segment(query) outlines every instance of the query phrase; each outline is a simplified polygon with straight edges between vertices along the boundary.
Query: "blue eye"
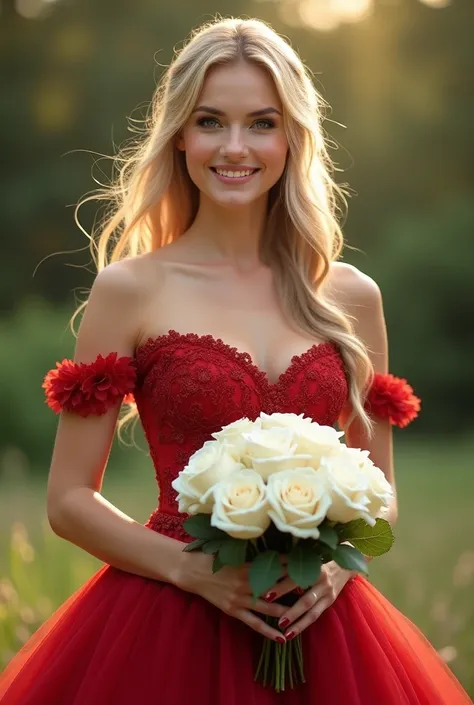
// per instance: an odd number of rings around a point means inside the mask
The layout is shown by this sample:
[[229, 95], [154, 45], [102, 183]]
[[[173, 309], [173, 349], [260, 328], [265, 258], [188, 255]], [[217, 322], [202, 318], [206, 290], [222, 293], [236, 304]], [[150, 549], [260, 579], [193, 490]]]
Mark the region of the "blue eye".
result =
[[[213, 117], [202, 117], [197, 120], [197, 125], [205, 128], [210, 126], [205, 123], [213, 122], [218, 123], [217, 118]], [[266, 129], [275, 127], [275, 123], [271, 120], [265, 119], [259, 119], [253, 125], [262, 124], [266, 125]]]
[[275, 124], [272, 120], [262, 119], [255, 122], [258, 123], [262, 123], [266, 124], [269, 128], [271, 128], [275, 126]]
[[213, 121], [217, 122], [216, 118], [210, 117], [202, 117], [204, 118], [199, 118], [197, 121], [197, 125], [205, 127], [206, 126], [205, 123], [209, 121]]

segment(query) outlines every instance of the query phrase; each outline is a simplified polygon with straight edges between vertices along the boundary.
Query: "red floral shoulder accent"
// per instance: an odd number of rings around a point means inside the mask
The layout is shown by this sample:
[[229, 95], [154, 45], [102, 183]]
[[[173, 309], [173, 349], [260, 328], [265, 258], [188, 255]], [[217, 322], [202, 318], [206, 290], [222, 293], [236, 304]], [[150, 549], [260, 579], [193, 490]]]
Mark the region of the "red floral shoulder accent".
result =
[[91, 414], [102, 415], [111, 407], [124, 399], [128, 404], [133, 398], [132, 394], [136, 380], [136, 372], [134, 360], [131, 356], [118, 357], [116, 352], [112, 352], [105, 357], [99, 354], [94, 362], [88, 363], [77, 363], [69, 359], [56, 363], [56, 368], [51, 370], [46, 374], [42, 386], [45, 390], [46, 403], [56, 414], [63, 410], [77, 413], [85, 417]]
[[388, 418], [391, 424], [402, 428], [406, 426], [418, 416], [421, 406], [421, 399], [415, 395], [413, 389], [404, 378], [397, 377], [391, 374], [376, 373], [364, 405], [365, 410], [372, 416], [376, 416], [380, 418]]

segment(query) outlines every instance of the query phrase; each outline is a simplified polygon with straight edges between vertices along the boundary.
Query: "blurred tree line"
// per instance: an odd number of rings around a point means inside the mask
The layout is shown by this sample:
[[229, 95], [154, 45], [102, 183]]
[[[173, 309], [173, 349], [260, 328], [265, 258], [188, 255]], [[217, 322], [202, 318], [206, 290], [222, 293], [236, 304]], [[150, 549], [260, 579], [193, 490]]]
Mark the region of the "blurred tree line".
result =
[[[221, 0], [217, 11], [223, 16], [256, 16], [271, 23], [278, 32], [286, 35], [314, 74], [316, 85], [332, 108], [325, 124], [341, 183], [348, 183], [354, 192], [344, 230], [349, 246], [343, 257], [376, 279], [383, 292], [389, 336], [391, 372], [408, 378], [423, 399], [423, 414], [404, 434], [466, 432], [473, 422], [471, 361], [474, 337], [471, 321], [473, 296], [474, 210], [472, 187], [474, 97], [472, 92], [474, 4], [471, 0], [454, 0], [447, 8], [435, 10], [415, 0], [376, 0], [373, 16], [328, 32], [284, 24], [280, 2]], [[18, 2], [3, 2], [0, 18], [0, 107], [2, 114], [0, 189], [4, 257], [0, 264], [0, 356], [4, 405], [1, 412], [0, 445], [6, 448], [19, 447], [39, 458], [49, 453], [55, 418], [43, 408], [41, 377], [61, 356], [73, 354], [73, 338], [65, 332], [75, 306], [74, 293], [90, 288], [94, 274], [85, 237], [73, 221], [73, 209], [80, 197], [111, 176], [110, 163], [97, 155], [109, 154], [130, 135], [127, 118], [142, 120], [158, 78], [191, 28], [216, 15], [215, 3], [198, 0], [167, 4], [147, 0], [49, 1], [48, 10], [35, 20], [18, 13]], [[93, 203], [80, 210], [82, 226], [89, 232], [98, 213]]]

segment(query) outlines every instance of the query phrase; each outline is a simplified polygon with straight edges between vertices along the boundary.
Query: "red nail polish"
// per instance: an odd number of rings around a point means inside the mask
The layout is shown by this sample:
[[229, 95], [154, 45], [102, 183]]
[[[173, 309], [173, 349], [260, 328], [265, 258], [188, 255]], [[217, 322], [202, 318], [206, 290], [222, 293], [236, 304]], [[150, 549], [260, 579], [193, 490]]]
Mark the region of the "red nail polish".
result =
[[303, 595], [305, 591], [302, 588], [298, 587], [297, 587], [295, 591], [299, 596], [301, 596]]
[[277, 638], [276, 636], [276, 640], [279, 644], [283, 644], [285, 643], [285, 639], [283, 637], [279, 636]]
[[294, 638], [296, 635], [294, 631], [289, 631], [289, 632], [285, 634], [285, 637], [288, 641]]
[[279, 625], [281, 628], [285, 628], [290, 622], [291, 621], [287, 618], [284, 618], [280, 620]]
[[269, 592], [264, 596], [264, 600], [268, 602], [270, 602], [274, 600], [277, 595], [275, 592]]

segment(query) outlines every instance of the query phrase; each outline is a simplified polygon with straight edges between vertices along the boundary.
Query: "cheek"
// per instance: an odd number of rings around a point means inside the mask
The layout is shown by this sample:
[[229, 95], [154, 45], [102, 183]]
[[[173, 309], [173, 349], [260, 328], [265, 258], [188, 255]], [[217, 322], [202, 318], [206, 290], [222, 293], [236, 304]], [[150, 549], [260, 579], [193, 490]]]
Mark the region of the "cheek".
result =
[[207, 135], [199, 134], [189, 136], [186, 140], [186, 156], [188, 163], [208, 161], [212, 156], [214, 148], [212, 141]]
[[278, 138], [268, 141], [259, 151], [259, 155], [264, 163], [269, 167], [276, 168], [283, 168], [288, 150], [288, 145], [286, 139], [282, 138]]

